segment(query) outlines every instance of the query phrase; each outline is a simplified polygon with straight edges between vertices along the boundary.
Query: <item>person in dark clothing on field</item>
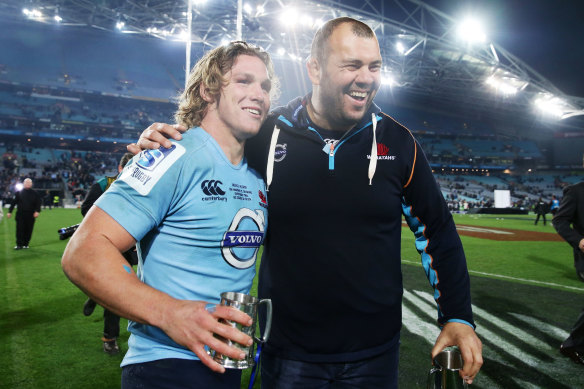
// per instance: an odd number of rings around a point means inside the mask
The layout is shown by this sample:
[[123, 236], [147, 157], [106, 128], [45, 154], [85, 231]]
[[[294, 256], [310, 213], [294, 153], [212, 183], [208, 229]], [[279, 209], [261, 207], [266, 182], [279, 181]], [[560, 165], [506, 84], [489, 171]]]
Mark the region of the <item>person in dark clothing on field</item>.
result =
[[541, 215], [543, 221], [543, 225], [545, 226], [547, 221], [546, 218], [546, 214], [548, 210], [548, 204], [541, 198], [543, 197], [539, 197], [538, 201], [535, 206], [534, 210], [537, 216], [536, 215], [535, 223], [533, 224], [537, 225]]
[[[574, 253], [574, 262], [579, 278], [584, 282], [584, 181], [568, 187], [564, 189], [564, 195], [561, 201], [559, 209], [553, 218], [552, 222], [559, 235], [563, 238], [573, 247]], [[577, 363], [584, 365], [584, 308], [579, 316], [569, 337], [564, 341], [560, 347], [560, 351]]]
[[16, 223], [16, 243], [15, 250], [28, 249], [33, 230], [35, 219], [39, 216], [41, 209], [41, 198], [37, 192], [32, 189], [33, 183], [30, 178], [26, 178], [23, 182], [23, 188], [21, 191], [17, 191], [7, 214], [7, 218], [11, 218], [12, 213], [15, 207], [19, 208], [15, 217]]
[[[104, 352], [113, 355], [119, 353], [119, 348], [117, 341], [120, 331], [120, 317], [114, 313], [104, 308], [104, 328], [102, 340]], [[117, 175], [113, 177], [105, 177], [92, 185], [84, 201], [81, 206], [81, 212], [84, 217], [94, 203], [109, 187], [116, 180]], [[83, 312], [85, 316], [90, 316], [93, 312], [96, 306], [96, 302], [89, 297], [84, 304]], [[123, 254], [124, 258], [132, 265], [136, 265], [138, 261], [137, 254], [134, 247]], [[133, 156], [131, 153], [126, 153], [121, 159], [118, 166], [118, 174], [122, 171], [124, 167]]]

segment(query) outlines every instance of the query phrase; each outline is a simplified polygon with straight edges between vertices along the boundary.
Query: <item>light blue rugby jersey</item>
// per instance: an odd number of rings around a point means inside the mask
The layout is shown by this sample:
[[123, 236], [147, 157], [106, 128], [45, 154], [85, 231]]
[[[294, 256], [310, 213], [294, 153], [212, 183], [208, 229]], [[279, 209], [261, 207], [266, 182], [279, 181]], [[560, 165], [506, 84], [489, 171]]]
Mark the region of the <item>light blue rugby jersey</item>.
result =
[[[145, 283], [178, 299], [199, 300], [218, 303], [222, 292], [229, 291], [249, 293], [255, 272], [255, 262], [258, 249], [264, 238], [267, 222], [267, 205], [265, 185], [259, 174], [247, 166], [245, 159], [236, 166], [231, 164], [216, 141], [201, 128], [194, 128], [185, 133], [181, 141], [173, 143], [172, 148], [144, 151], [133, 158], [110, 188], [94, 203], [111, 216], [136, 239], [139, 257], [138, 276]], [[167, 358], [198, 359], [194, 353], [177, 344], [158, 328], [130, 321], [129, 350], [125, 356], [121, 366]]]

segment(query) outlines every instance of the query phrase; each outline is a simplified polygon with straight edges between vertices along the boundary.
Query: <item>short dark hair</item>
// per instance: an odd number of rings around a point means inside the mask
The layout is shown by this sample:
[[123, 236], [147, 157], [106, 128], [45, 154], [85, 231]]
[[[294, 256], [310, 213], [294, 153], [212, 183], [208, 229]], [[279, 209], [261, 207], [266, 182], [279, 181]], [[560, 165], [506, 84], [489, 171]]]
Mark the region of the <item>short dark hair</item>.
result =
[[347, 23], [351, 24], [352, 31], [355, 36], [369, 38], [376, 38], [374, 31], [366, 24], [358, 20], [348, 17], [339, 17], [328, 21], [317, 30], [313, 39], [311, 49], [311, 58], [315, 58], [320, 64], [324, 64], [328, 54], [327, 51], [329, 47], [327, 43], [329, 38], [335, 29], [342, 24]]
[[123, 168], [127, 164], [129, 160], [133, 158], [134, 155], [133, 154], [128, 152], [129, 153], [125, 153], [121, 158], [119, 162], [119, 166], [120, 166]]

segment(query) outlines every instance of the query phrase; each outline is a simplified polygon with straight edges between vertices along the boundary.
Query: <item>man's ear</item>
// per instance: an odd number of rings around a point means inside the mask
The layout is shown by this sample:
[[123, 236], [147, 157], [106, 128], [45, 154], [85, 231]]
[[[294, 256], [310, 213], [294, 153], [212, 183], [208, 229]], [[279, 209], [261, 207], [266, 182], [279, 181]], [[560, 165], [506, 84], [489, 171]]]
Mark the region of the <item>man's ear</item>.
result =
[[199, 92], [202, 99], [211, 104], [212, 103], [215, 101], [214, 97], [209, 93], [209, 89], [207, 88], [205, 84], [201, 83], [199, 88]]
[[312, 84], [315, 85], [320, 85], [321, 66], [320, 65], [316, 58], [311, 57], [306, 63], [308, 74]]

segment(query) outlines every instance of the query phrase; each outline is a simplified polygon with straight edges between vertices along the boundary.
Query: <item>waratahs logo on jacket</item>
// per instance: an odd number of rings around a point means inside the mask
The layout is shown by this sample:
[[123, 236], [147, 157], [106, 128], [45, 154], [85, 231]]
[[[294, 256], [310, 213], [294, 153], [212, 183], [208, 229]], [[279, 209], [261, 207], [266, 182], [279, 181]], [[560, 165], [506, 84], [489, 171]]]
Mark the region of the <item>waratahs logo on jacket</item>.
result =
[[222, 256], [229, 265], [238, 269], [247, 269], [255, 264], [258, 251], [263, 241], [265, 230], [265, 221], [264, 212], [261, 210], [254, 211], [247, 208], [241, 208], [234, 217], [228, 230], [224, 235], [221, 245]]
[[[393, 155], [388, 155], [389, 151], [389, 147], [381, 143], [377, 143], [377, 160], [395, 160], [397, 156]], [[371, 155], [369, 154], [368, 153], [367, 158], [367, 159], [371, 159]]]
[[135, 158], [136, 162], [126, 166], [118, 179], [126, 183], [142, 195], [147, 195], [160, 179], [168, 170], [185, 152], [185, 148], [177, 143], [173, 143], [171, 147], [166, 149], [162, 147], [156, 150], [144, 150]]

